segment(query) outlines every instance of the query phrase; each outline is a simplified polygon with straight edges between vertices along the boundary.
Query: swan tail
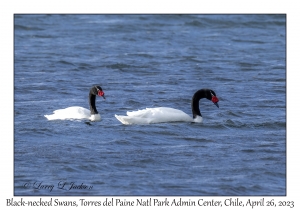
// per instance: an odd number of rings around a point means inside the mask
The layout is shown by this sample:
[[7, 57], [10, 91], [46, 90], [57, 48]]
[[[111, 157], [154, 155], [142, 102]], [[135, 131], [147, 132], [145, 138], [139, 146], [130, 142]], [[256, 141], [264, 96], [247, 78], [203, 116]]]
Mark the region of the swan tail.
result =
[[44, 115], [44, 117], [45, 117], [49, 120], [53, 120], [56, 119], [52, 116], [54, 115]]
[[126, 125], [137, 124], [147, 124], [152, 123], [150, 119], [140, 117], [126, 116], [119, 115], [115, 115], [115, 116], [121, 123]]
[[125, 125], [132, 124], [128, 121], [130, 121], [128, 118], [128, 116], [124, 116], [118, 115], [115, 114], [116, 119], [120, 121], [122, 124], [127, 124]]

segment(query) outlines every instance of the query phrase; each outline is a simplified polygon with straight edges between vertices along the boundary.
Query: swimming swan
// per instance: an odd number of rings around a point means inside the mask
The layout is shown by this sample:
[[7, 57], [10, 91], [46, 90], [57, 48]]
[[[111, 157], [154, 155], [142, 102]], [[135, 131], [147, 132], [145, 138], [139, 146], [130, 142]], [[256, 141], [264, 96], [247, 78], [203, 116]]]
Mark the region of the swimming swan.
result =
[[89, 96], [89, 102], [90, 110], [87, 109], [82, 107], [76, 106], [69, 107], [64, 109], [55, 110], [52, 115], [43, 115], [49, 120], [56, 120], [61, 119], [59, 120], [70, 119], [88, 119], [92, 121], [98, 121], [101, 119], [100, 115], [97, 110], [96, 107], [95, 100], [96, 102], [96, 95], [101, 96], [105, 99], [105, 96], [103, 91], [101, 87], [99, 86], [94, 86], [90, 89]]
[[134, 111], [127, 112], [127, 116], [115, 115], [115, 116], [121, 123], [126, 124], [147, 124], [151, 123], [174, 122], [180, 121], [189, 122], [195, 122], [199, 123], [203, 121], [201, 113], [200, 114], [199, 103], [200, 99], [205, 98], [212, 101], [219, 109], [218, 101], [219, 101], [214, 91], [210, 89], [201, 89], [194, 93], [192, 99], [191, 106], [193, 115], [193, 119], [187, 114], [180, 110], [166, 107], [148, 108], [142, 110]]

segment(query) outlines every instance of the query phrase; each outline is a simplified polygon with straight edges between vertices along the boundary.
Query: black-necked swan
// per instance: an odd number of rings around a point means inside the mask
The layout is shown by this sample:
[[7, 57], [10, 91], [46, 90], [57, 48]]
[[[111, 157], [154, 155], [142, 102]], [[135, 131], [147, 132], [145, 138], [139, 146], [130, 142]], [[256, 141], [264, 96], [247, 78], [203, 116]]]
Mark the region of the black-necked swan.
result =
[[105, 99], [105, 96], [103, 91], [101, 87], [99, 86], [94, 86], [90, 88], [89, 97], [89, 102], [90, 110], [87, 109], [82, 107], [76, 106], [69, 107], [64, 109], [55, 110], [52, 115], [43, 115], [49, 120], [56, 120], [61, 119], [59, 120], [70, 119], [88, 119], [92, 121], [97, 121], [101, 120], [100, 114], [97, 111], [95, 102], [96, 100], [96, 95], [101, 96]]
[[152, 123], [173, 122], [183, 121], [188, 122], [195, 122], [199, 123], [203, 121], [201, 113], [200, 114], [199, 103], [200, 99], [205, 98], [212, 101], [219, 109], [218, 101], [219, 101], [214, 91], [210, 89], [201, 89], [195, 92], [192, 98], [191, 106], [193, 115], [193, 118], [187, 114], [180, 110], [166, 107], [148, 108], [142, 110], [134, 111], [128, 111], [127, 116], [115, 115], [115, 116], [121, 123], [126, 124], [148, 124]]

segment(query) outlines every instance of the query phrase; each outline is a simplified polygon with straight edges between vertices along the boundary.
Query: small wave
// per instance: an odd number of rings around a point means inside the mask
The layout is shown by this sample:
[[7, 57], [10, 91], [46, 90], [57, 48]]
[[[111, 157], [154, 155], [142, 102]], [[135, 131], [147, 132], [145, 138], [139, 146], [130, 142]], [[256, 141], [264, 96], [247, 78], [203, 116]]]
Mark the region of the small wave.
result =
[[258, 67], [262, 65], [260, 63], [250, 62], [240, 62], [238, 63], [240, 66], [242, 71], [253, 71], [253, 67]]
[[198, 59], [198, 57], [196, 56], [183, 56], [183, 58], [178, 61], [181, 62], [196, 62], [197, 64], [201, 63], [205, 63], [206, 61]]
[[205, 24], [204, 23], [197, 20], [193, 20], [188, 22], [187, 23], [186, 21], [184, 25], [189, 26], [193, 26], [202, 27], [207, 25]]
[[151, 58], [149, 59], [154, 58], [154, 55], [148, 54], [150, 53], [146, 53], [140, 52], [142, 53], [127, 54], [130, 56], [137, 56], [147, 58]]
[[244, 149], [242, 150], [241, 151], [241, 152], [250, 153], [255, 153], [257, 151], [253, 149]]
[[260, 160], [265, 161], [282, 161], [282, 156], [278, 157], [280, 156], [269, 156], [261, 158], [260, 159]]
[[196, 136], [181, 136], [176, 138], [189, 141], [204, 142], [214, 142], [214, 140], [207, 138], [201, 138], [200, 136], [200, 138]]
[[242, 122], [238, 120], [226, 119], [222, 124], [223, 126], [231, 128], [286, 128], [286, 122], [280, 122], [276, 121], [270, 122], [252, 122], [248, 123]]
[[156, 161], [152, 158], [140, 158], [142, 159], [133, 160], [132, 162], [138, 165], [143, 164], [153, 163]]
[[234, 128], [238, 128], [249, 127], [249, 124], [244, 123], [237, 120], [234, 120], [228, 119], [224, 121], [223, 124], [225, 127]]
[[272, 154], [285, 153], [285, 151], [282, 151], [282, 150], [278, 148], [279, 149], [273, 148], [266, 148], [258, 150], [260, 152], [264, 154]]
[[228, 78], [217, 76], [215, 77], [215, 81], [226, 82], [235, 82], [239, 80], [238, 78]]
[[39, 30], [44, 30], [44, 29], [37, 27], [32, 27], [26, 26], [15, 24], [14, 27], [15, 30], [28, 30], [26, 31], [31, 30], [36, 30], [41, 31]]
[[56, 38], [55, 36], [49, 35], [35, 35], [35, 39], [36, 38], [49, 39], [47, 38], [51, 39]]
[[256, 44], [262, 44], [266, 43], [266, 42], [258, 40], [254, 40], [240, 39], [232, 38], [232, 41], [235, 42], [243, 43]]
[[273, 121], [275, 122], [262, 122], [253, 124], [249, 124], [252, 125], [253, 127], [257, 127], [270, 128], [286, 128], [286, 122], [279, 122], [275, 121], [277, 122]]
[[227, 116], [228, 118], [232, 116], [233, 117], [242, 117], [243, 115], [244, 114], [240, 111], [236, 111], [226, 110], [228, 111], [224, 111], [226, 112], [221, 115], [223, 116]]
[[23, 135], [24, 134], [31, 134], [36, 135], [40, 134], [48, 136], [53, 136], [53, 134], [57, 134], [59, 132], [55, 132], [51, 129], [47, 128], [39, 128], [41, 129], [35, 128], [21, 128], [16, 130], [15, 131], [15, 132], [19, 132], [18, 133]]
[[76, 65], [71, 62], [65, 61], [66, 60], [61, 60], [57, 63], [61, 63], [62, 64], [75, 66]]
[[106, 65], [106, 68], [115, 69], [131, 68], [132, 68], [132, 66], [127, 64], [121, 63], [114, 63], [116, 64]]
[[[89, 171], [87, 172], [96, 171], [99, 167], [99, 165], [98, 164], [86, 163], [86, 161], [84, 165], [81, 165], [77, 168], [81, 171]], [[74, 169], [70, 168], [72, 169], [71, 173]]]
[[127, 140], [119, 139], [117, 140], [115, 140], [114, 143], [120, 145], [131, 145], [131, 142]]

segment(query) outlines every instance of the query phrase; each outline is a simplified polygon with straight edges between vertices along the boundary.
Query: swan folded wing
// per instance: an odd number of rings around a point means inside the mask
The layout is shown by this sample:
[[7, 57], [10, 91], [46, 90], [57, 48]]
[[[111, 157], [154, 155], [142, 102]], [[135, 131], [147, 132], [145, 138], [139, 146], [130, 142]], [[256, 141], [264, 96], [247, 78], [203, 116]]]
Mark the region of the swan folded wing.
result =
[[146, 108], [146, 109], [135, 111], [129, 111], [125, 114], [127, 114], [127, 116], [134, 117], [149, 118], [152, 118], [159, 113], [159, 109], [157, 108]]
[[123, 116], [115, 115], [115, 116], [121, 123], [126, 124], [145, 124], [156, 123], [169, 122], [184, 121], [191, 122], [192, 118], [188, 115], [182, 111], [176, 109], [164, 107], [159, 107], [155, 108], [147, 108], [142, 110], [127, 112], [127, 116]]
[[69, 107], [64, 109], [55, 110], [52, 115], [43, 115], [49, 120], [54, 120], [61, 119], [59, 120], [70, 119], [88, 119], [91, 117], [90, 112], [89, 110], [82, 107], [74, 106], [73, 107]]
[[192, 120], [192, 119], [189, 115], [184, 112], [180, 110], [166, 107], [161, 107], [157, 109], [159, 110], [155, 110], [154, 116], [157, 120], [157, 122], [181, 122], [179, 121], [191, 122]]

